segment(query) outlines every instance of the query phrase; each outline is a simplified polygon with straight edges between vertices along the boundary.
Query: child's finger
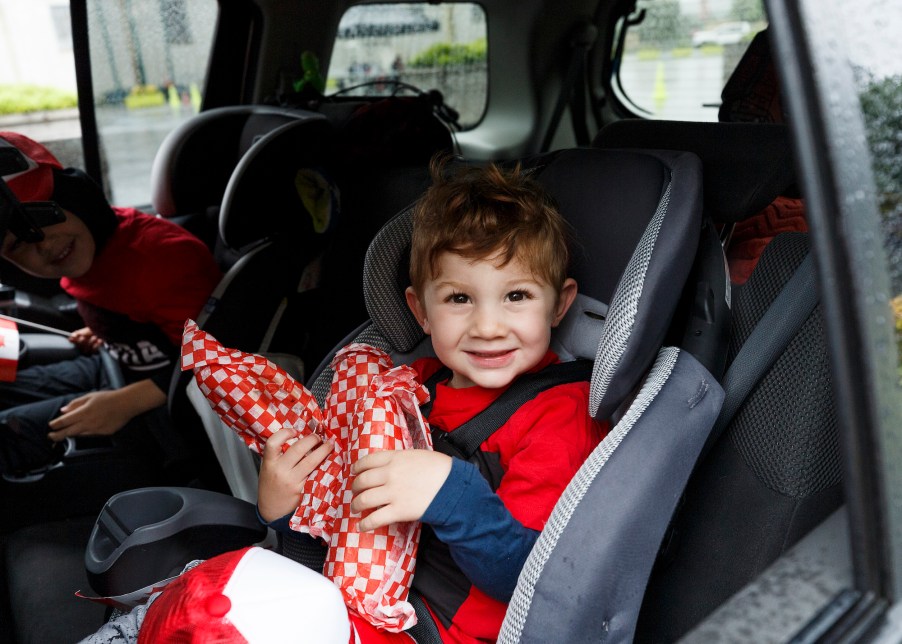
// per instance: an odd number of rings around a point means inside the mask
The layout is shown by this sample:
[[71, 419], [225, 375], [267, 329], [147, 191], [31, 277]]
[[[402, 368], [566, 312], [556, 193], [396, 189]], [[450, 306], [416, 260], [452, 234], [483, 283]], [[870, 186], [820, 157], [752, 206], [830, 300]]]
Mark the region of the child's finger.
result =
[[276, 458], [281, 455], [283, 445], [290, 439], [296, 435], [295, 430], [289, 427], [285, 427], [272, 434], [266, 441], [264, 445], [263, 456], [264, 460]]
[[368, 488], [360, 492], [355, 491], [351, 505], [352, 511], [361, 513], [370, 510], [374, 510], [383, 506], [387, 505], [392, 501], [391, 496], [384, 487], [376, 486], [378, 487]]
[[352, 474], [359, 474], [363, 472], [374, 468], [383, 467], [389, 463], [394, 451], [388, 450], [371, 453], [357, 460], [352, 466], [351, 470]]
[[398, 518], [393, 518], [395, 514], [391, 506], [384, 506], [375, 510], [361, 520], [358, 525], [359, 531], [364, 532], [378, 529], [387, 525], [398, 522]]
[[300, 462], [309, 452], [321, 445], [322, 438], [314, 434], [310, 434], [301, 438], [285, 450], [286, 455], [290, 454], [291, 459], [295, 462]]

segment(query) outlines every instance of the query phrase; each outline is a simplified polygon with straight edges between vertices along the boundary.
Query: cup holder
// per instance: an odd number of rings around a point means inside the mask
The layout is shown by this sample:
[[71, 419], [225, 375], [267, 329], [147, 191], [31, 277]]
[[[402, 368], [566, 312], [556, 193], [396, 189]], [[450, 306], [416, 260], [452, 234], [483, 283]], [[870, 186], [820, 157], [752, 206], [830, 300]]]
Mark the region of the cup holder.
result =
[[116, 495], [108, 501], [95, 523], [85, 554], [85, 565], [91, 587], [102, 596], [118, 596], [140, 589], [178, 573], [191, 560], [204, 559], [262, 541], [268, 532], [257, 517], [255, 505], [230, 496], [193, 488], [160, 487], [131, 490]]

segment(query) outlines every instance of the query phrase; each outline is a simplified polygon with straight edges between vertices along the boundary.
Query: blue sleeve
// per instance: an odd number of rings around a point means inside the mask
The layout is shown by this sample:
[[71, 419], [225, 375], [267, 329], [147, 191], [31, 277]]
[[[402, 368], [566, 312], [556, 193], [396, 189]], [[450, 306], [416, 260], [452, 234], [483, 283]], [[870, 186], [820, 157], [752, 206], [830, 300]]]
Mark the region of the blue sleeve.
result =
[[437, 537], [448, 546], [453, 559], [474, 586], [497, 600], [507, 602], [512, 596], [520, 572], [539, 533], [524, 526], [517, 521], [490, 487], [475, 465], [453, 457], [451, 472], [421, 519], [432, 527]]
[[277, 532], [282, 534], [290, 532], [291, 530], [289, 523], [293, 513], [287, 514], [271, 522], [267, 522], [261, 515], [259, 511], [259, 506], [256, 506], [256, 512], [258, 520], [263, 525], [271, 528]]

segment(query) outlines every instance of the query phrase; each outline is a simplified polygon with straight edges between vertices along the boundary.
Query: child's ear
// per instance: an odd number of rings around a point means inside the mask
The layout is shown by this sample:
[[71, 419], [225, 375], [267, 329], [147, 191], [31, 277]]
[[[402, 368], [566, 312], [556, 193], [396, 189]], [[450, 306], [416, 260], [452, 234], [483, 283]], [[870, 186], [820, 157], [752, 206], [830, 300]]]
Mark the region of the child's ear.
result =
[[558, 296], [558, 300], [551, 326], [556, 327], [563, 318], [572, 304], [577, 294], [577, 282], [572, 278], [567, 278], [564, 283]]
[[407, 303], [410, 309], [417, 321], [423, 329], [424, 333], [428, 335], [430, 334], [430, 330], [429, 323], [426, 317], [426, 312], [425, 307], [421, 302], [417, 294], [412, 286], [408, 286], [405, 291], [405, 295]]

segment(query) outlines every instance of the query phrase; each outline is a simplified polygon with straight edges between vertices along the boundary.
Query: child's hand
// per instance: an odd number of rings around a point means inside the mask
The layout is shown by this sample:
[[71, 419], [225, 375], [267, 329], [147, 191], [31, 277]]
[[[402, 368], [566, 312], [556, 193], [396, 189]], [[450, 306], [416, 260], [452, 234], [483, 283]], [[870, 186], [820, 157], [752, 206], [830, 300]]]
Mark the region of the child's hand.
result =
[[102, 390], [88, 393], [72, 400], [67, 404], [60, 408], [60, 415], [49, 422], [50, 432], [47, 437], [54, 441], [59, 441], [69, 438], [83, 435], [87, 436], [112, 435], [121, 429], [135, 414], [128, 396], [121, 390]]
[[302, 486], [307, 477], [322, 463], [332, 450], [332, 443], [322, 442], [319, 436], [312, 434], [305, 436], [292, 445], [283, 453], [282, 449], [286, 441], [298, 435], [295, 429], [283, 428], [271, 436], [264, 445], [258, 488], [258, 507], [261, 517], [269, 523], [292, 512], [297, 509]]
[[71, 333], [68, 338], [70, 342], [74, 344], [83, 354], [91, 354], [96, 353], [99, 348], [103, 345], [103, 341], [93, 333], [89, 327], [84, 327]]
[[358, 523], [361, 531], [373, 530], [392, 523], [417, 520], [421, 518], [450, 473], [452, 462], [451, 457], [434, 451], [412, 449], [395, 451], [382, 451], [369, 454], [352, 465], [352, 473], [357, 474], [351, 489], [354, 493], [351, 509], [356, 512], [373, 511]]

